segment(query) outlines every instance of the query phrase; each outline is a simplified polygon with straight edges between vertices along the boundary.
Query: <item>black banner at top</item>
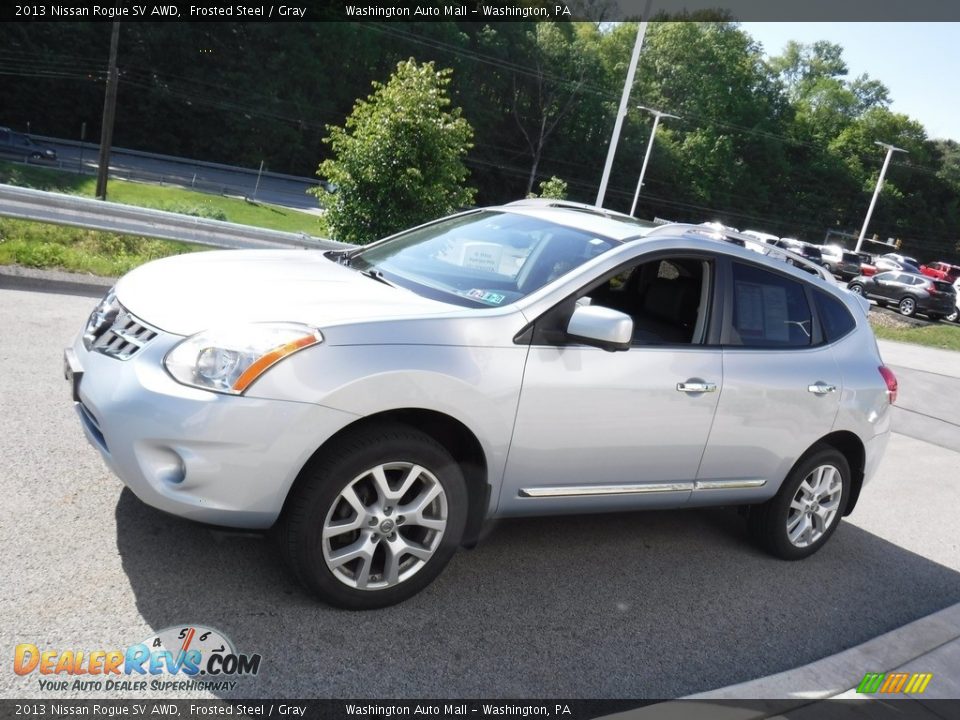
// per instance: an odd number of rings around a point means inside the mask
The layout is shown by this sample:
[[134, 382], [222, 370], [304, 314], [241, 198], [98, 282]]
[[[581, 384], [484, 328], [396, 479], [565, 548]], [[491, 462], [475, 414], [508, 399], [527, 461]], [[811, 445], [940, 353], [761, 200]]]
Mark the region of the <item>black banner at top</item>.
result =
[[416, 720], [532, 720], [547, 718], [554, 720], [592, 720], [602, 718], [613, 720], [709, 720], [724, 718], [795, 720], [848, 720], [853, 717], [874, 720], [946, 720], [960, 717], [960, 700], [929, 700], [922, 703], [909, 699], [885, 701], [875, 700], [687, 700], [665, 701], [617, 700], [461, 700], [453, 699], [409, 700], [179, 700], [145, 699], [133, 700], [45, 699], [41, 700], [0, 700], [0, 717], [45, 720], [73, 718], [128, 718], [192, 720], [207, 720], [211, 718], [276, 718], [280, 720], [395, 720], [400, 717]]
[[56, 0], [40, 0], [36, 2], [3, 3], [0, 7], [0, 20], [22, 22], [98, 21], [157, 22], [210, 22], [427, 21], [501, 22], [551, 20], [610, 22], [639, 19], [646, 13], [653, 19], [675, 19], [789, 22], [944, 21], [960, 22], [960, 3], [949, 0], [911, 0], [907, 2], [868, 2], [864, 0], [567, 0], [292, 0], [286, 3], [270, 0]]

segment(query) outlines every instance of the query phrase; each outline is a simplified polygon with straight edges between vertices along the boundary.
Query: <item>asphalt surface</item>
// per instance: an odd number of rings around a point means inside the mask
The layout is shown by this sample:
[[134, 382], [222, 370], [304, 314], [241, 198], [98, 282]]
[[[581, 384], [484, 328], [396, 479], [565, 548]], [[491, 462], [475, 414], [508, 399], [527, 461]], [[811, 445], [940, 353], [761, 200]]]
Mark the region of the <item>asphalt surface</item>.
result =
[[[317, 179], [286, 177], [264, 174], [257, 178], [258, 168], [213, 167], [183, 158], [163, 159], [130, 154], [115, 149], [110, 156], [110, 176], [153, 183], [174, 185], [214, 193], [247, 197], [263, 202], [292, 208], [318, 210], [317, 198], [307, 194], [306, 190], [317, 185]], [[40, 161], [33, 164], [50, 167], [57, 166], [67, 170], [79, 171], [81, 167], [86, 174], [96, 174], [97, 150], [52, 142], [42, 143], [57, 150], [58, 160], [54, 163]]]
[[[0, 649], [28, 641], [50, 649], [123, 649], [173, 624], [202, 624], [223, 630], [241, 651], [263, 655], [262, 671], [223, 697], [522, 697], [661, 698], [682, 696], [789, 669], [853, 646], [960, 600], [960, 552], [955, 513], [960, 504], [960, 456], [948, 448], [896, 433], [880, 471], [826, 550], [797, 564], [774, 560], [752, 547], [737, 513], [721, 509], [521, 520], [500, 523], [476, 550], [459, 552], [438, 580], [420, 595], [397, 607], [362, 614], [331, 609], [308, 597], [281, 567], [271, 542], [259, 536], [218, 531], [171, 517], [143, 505], [112, 476], [83, 437], [62, 378], [61, 354], [95, 303], [92, 299], [0, 288], [0, 546]], [[18, 678], [7, 663], [0, 671], [1, 697], [86, 697], [81, 692], [42, 693], [34, 676]], [[902, 402], [921, 408], [938, 408], [943, 389], [901, 369]]]

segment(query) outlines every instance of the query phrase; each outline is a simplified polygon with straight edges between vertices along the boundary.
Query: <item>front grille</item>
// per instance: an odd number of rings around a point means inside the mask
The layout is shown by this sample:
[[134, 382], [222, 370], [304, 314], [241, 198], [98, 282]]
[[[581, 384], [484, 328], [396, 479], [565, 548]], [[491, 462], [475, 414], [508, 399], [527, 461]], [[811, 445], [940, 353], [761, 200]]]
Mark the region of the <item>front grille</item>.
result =
[[93, 341], [90, 349], [103, 354], [123, 360], [128, 359], [140, 351], [143, 347], [157, 336], [157, 332], [138, 319], [121, 309], [108, 329], [103, 332]]

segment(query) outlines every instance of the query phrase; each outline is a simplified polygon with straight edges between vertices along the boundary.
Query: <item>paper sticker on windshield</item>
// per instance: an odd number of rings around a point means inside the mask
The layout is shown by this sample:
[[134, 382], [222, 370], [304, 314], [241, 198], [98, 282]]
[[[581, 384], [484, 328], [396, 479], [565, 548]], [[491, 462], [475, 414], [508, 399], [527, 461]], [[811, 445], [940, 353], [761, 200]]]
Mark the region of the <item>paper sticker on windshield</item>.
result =
[[468, 291], [467, 296], [490, 304], [500, 304], [505, 300], [505, 296], [501, 294], [489, 291], [478, 289], [473, 289]]

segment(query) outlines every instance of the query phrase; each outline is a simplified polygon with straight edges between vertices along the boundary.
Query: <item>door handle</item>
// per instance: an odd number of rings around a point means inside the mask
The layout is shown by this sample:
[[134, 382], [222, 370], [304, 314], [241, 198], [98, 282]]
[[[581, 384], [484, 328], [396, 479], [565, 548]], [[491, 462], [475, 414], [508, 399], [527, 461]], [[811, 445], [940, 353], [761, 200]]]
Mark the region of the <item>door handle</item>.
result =
[[837, 389], [835, 385], [829, 384], [822, 382], [818, 382], [808, 386], [808, 391], [818, 395], [824, 395], [834, 393]]
[[715, 392], [717, 388], [716, 383], [702, 382], [679, 382], [676, 387], [677, 391], [688, 393], [700, 393]]

